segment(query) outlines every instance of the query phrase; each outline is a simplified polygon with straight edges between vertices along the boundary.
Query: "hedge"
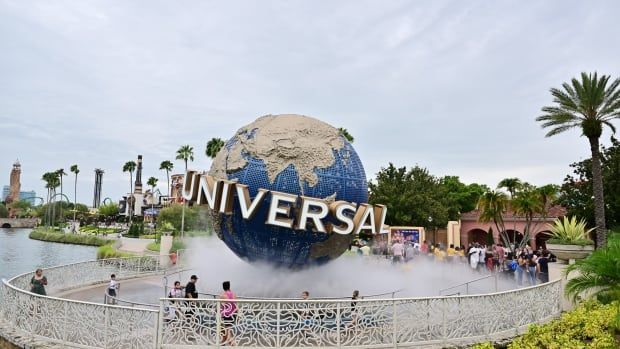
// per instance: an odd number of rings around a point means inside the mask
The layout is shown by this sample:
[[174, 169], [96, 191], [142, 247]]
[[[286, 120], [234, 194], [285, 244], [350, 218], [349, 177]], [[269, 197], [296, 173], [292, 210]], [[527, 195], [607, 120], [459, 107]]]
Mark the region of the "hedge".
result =
[[97, 259], [121, 258], [126, 257], [133, 257], [136, 256], [132, 253], [119, 251], [114, 248], [113, 246], [109, 245], [105, 245], [100, 247], [99, 247], [97, 251]]
[[43, 229], [35, 229], [30, 233], [29, 238], [37, 240], [62, 243], [82, 245], [101, 246], [113, 243], [113, 240], [102, 238], [96, 236], [88, 235], [84, 235], [68, 233], [61, 233]]
[[[528, 349], [532, 348], [551, 349], [578, 348], [590, 348], [605, 349], [620, 348], [620, 327], [618, 321], [620, 314], [620, 301], [604, 305], [594, 301], [588, 301], [581, 304], [574, 310], [563, 314], [560, 318], [543, 325], [531, 325], [525, 334], [516, 338], [508, 345], [507, 349]], [[488, 342], [475, 345], [474, 349], [487, 349], [494, 348], [493, 344]]]

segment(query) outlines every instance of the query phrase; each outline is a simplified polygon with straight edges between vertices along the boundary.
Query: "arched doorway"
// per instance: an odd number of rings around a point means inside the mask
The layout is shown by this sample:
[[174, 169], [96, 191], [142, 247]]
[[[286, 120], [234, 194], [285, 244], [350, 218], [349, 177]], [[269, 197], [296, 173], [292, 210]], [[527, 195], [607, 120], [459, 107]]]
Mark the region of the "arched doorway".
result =
[[544, 251], [546, 248], [546, 241], [551, 237], [547, 234], [551, 232], [548, 231], [543, 231], [536, 234], [535, 239], [535, 248], [537, 249], [542, 248]]
[[[523, 239], [523, 233], [520, 232], [516, 230], [509, 229], [505, 231], [505, 235], [510, 243], [515, 243], [520, 244]], [[503, 240], [502, 238], [502, 242], [504, 242]]]
[[480, 244], [486, 244], [486, 238], [487, 232], [481, 229], [473, 229], [467, 232], [467, 234], [469, 243], [473, 243], [476, 242]]
[[3, 225], [2, 223], [2, 228], [11, 228], [11, 225], [8, 223], [4, 223]]

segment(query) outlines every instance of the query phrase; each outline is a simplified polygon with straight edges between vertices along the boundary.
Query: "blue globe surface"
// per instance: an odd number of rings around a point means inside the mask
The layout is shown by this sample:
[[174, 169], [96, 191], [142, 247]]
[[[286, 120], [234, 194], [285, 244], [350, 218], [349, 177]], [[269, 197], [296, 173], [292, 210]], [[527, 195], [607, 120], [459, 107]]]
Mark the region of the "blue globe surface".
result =
[[[263, 261], [280, 266], [295, 268], [324, 263], [341, 255], [349, 246], [354, 236], [349, 235], [329, 234], [315, 232], [310, 229], [304, 231], [284, 228], [265, 224], [271, 196], [267, 195], [253, 218], [245, 221], [239, 211], [239, 202], [236, 196], [232, 215], [216, 214], [214, 226], [217, 234], [236, 255], [251, 262]], [[368, 199], [367, 183], [364, 168], [357, 154], [349, 142], [340, 136], [342, 143], [341, 149], [331, 149], [334, 164], [325, 168], [313, 168], [317, 180], [314, 186], [305, 181], [300, 184], [300, 176], [293, 163], [278, 173], [274, 180], [270, 181], [265, 161], [243, 152], [245, 166], [235, 171], [226, 171], [227, 178], [247, 185], [252, 199], [256, 196], [258, 189], [262, 189], [331, 200], [340, 200], [356, 203], [366, 203]], [[251, 141], [253, 137], [260, 137], [260, 129], [252, 129], [251, 132], [241, 132], [229, 140], [218, 155], [228, 159], [227, 152], [240, 141], [240, 137]], [[296, 216], [294, 210], [291, 217]]]

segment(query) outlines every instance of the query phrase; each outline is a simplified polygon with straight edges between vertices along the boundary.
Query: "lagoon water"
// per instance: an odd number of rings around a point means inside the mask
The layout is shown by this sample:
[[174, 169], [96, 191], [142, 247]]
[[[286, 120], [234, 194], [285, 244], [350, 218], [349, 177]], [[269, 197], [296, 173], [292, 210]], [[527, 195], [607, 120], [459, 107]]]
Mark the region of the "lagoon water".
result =
[[43, 268], [82, 261], [92, 260], [96, 258], [96, 253], [97, 247], [65, 244], [32, 240], [28, 236], [32, 229], [10, 229], [0, 228], [0, 279], [4, 278], [7, 279], [19, 274], [32, 271], [39, 267]]

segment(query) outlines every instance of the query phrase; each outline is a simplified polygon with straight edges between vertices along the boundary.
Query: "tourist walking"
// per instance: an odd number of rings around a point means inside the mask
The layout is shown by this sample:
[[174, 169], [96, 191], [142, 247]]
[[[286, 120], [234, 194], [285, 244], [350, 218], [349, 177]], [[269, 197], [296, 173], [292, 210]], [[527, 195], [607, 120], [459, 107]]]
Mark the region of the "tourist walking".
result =
[[232, 329], [236, 321], [237, 310], [236, 297], [230, 288], [230, 281], [224, 281], [222, 285], [224, 292], [220, 294], [220, 299], [228, 300], [221, 303], [221, 312], [223, 327], [223, 335], [222, 344], [234, 346], [235, 344]]
[[394, 264], [399, 263], [403, 260], [404, 248], [403, 244], [399, 241], [397, 239], [392, 246], [392, 256], [393, 254], [392, 263]]
[[181, 285], [180, 281], [175, 281], [174, 284], [174, 286], [170, 291], [168, 295], [169, 298], [183, 298], [184, 296], [183, 288]]
[[198, 294], [196, 288], [196, 283], [198, 279], [199, 278], [195, 275], [191, 275], [190, 280], [185, 287], [185, 298], [191, 298], [195, 299], [198, 298]]
[[516, 273], [517, 281], [517, 285], [522, 287], [523, 283], [523, 275], [525, 271], [526, 273], [527, 267], [527, 263], [526, 256], [525, 252], [521, 252], [523, 253], [520, 253], [518, 258], [517, 261]]
[[41, 295], [45, 296], [46, 294], [45, 287], [47, 284], [47, 279], [44, 275], [43, 277], [43, 272], [41, 268], [37, 269], [36, 268], [35, 275], [31, 278], [30, 285], [30, 292]]
[[549, 252], [547, 251], [543, 251], [542, 256], [537, 261], [538, 271], [538, 275], [541, 282], [542, 283], [547, 283], [549, 280], [549, 270], [548, 266], [549, 258]]
[[115, 274], [111, 274], [110, 279], [110, 281], [106, 290], [107, 298], [106, 296], [107, 302], [105, 303], [110, 304], [116, 304], [116, 299], [120, 285], [116, 280], [116, 276]]
[[537, 264], [535, 259], [532, 255], [528, 255], [526, 265], [527, 263], [527, 269], [530, 285], [532, 286], [536, 285], [536, 278]]
[[469, 249], [468, 255], [470, 266], [471, 268], [475, 270], [478, 268], [480, 253], [481, 250], [477, 247], [477, 243]]

